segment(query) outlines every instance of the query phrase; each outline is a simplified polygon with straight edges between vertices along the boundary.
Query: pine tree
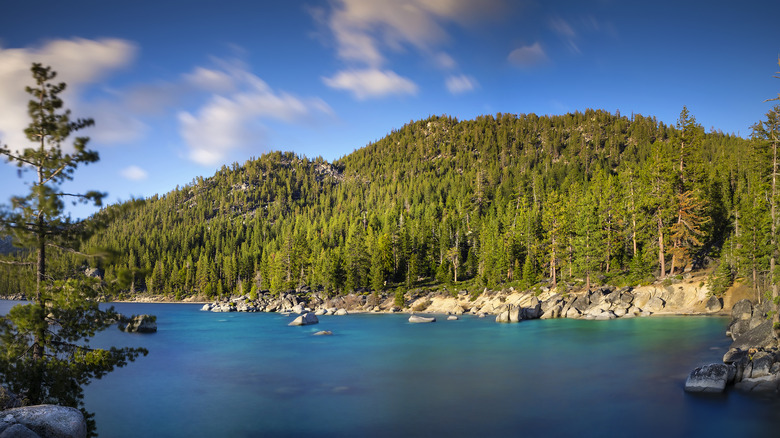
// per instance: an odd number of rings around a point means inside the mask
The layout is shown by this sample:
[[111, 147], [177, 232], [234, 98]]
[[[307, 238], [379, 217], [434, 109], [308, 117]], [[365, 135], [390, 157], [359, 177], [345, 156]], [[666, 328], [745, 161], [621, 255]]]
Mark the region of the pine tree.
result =
[[683, 107], [677, 123], [679, 134], [677, 138], [679, 165], [676, 170], [675, 192], [676, 219], [671, 228], [671, 238], [673, 245], [671, 250], [672, 256], [670, 275], [674, 275], [677, 262], [683, 267], [689, 260], [691, 252], [697, 247], [702, 246], [703, 227], [709, 219], [702, 213], [706, 204], [694, 183], [701, 181], [701, 166], [697, 159], [698, 149], [701, 145], [702, 129], [696, 122], [695, 118], [690, 115], [686, 107]]
[[[84, 222], [72, 221], [65, 215], [63, 197], [100, 205], [103, 194], [92, 191], [82, 194], [64, 193], [60, 186], [71, 178], [78, 165], [97, 162], [99, 158], [97, 153], [86, 148], [88, 137], [77, 137], [73, 143], [73, 152], [66, 152], [64, 143], [70, 134], [94, 124], [92, 119], [71, 120], [70, 111], [62, 109], [63, 102], [59, 96], [65, 89], [65, 83], [53, 83], [57, 73], [39, 64], [33, 64], [31, 70], [36, 86], [25, 89], [33, 98], [27, 107], [31, 122], [25, 132], [29, 140], [37, 145], [17, 152], [3, 145], [0, 151], [9, 161], [17, 164], [22, 172], [33, 170], [35, 174], [29, 194], [12, 198], [10, 209], [4, 208], [0, 214], [1, 230], [12, 234], [15, 243], [35, 253], [35, 290], [28, 295], [29, 304], [14, 306], [0, 322], [0, 376], [12, 391], [19, 393], [32, 404], [56, 403], [83, 408], [83, 386], [147, 352], [143, 349], [125, 348], [97, 349], [88, 346], [88, 342], [96, 333], [108, 327], [117, 316], [113, 309], [105, 310], [98, 307], [98, 282], [77, 272], [65, 278], [53, 279], [47, 269], [56, 253], [79, 253], [79, 244], [99, 221]], [[90, 431], [94, 433], [94, 421], [88, 420]]]
[[[778, 149], [780, 145], [780, 105], [777, 105], [766, 114], [766, 121], [759, 121], [753, 128], [753, 139], [757, 141], [757, 147], [762, 149], [763, 155], [767, 156], [766, 162], [771, 163], [767, 170], [762, 169], [769, 179], [769, 194], [770, 232], [770, 254], [769, 267], [772, 298], [776, 301], [780, 300], [780, 293], [778, 285], [777, 261], [779, 256], [778, 241], [778, 215], [777, 211], [778, 197], [778, 168], [779, 164]], [[780, 322], [780, 316], [776, 313], [774, 322]]]

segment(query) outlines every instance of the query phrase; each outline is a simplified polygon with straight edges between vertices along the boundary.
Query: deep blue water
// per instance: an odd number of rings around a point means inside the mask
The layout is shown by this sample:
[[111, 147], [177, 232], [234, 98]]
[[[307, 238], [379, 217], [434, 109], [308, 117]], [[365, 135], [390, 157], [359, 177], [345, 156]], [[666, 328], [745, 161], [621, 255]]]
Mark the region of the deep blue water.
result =
[[[730, 342], [724, 335], [727, 319], [704, 317], [663, 317], [605, 321], [539, 320], [507, 325], [467, 316], [455, 322], [440, 318], [435, 324], [409, 324], [406, 315], [357, 315], [320, 317], [320, 325], [288, 328], [291, 318], [276, 314], [211, 313], [199, 311], [200, 305], [176, 304], [118, 304], [116, 309], [125, 314], [156, 313], [159, 332], [150, 335], [126, 334], [112, 328], [100, 335], [93, 345], [125, 345], [146, 347], [150, 354], [86, 387], [86, 408], [94, 413], [102, 437], [211, 437], [300, 436], [306, 434], [329, 437], [398, 436], [546, 436], [719, 437], [771, 432], [780, 428], [780, 402], [732, 392], [712, 397], [689, 395], [683, 391], [684, 380], [694, 366], [720, 361]], [[318, 330], [333, 330], [334, 336], [311, 336]]]

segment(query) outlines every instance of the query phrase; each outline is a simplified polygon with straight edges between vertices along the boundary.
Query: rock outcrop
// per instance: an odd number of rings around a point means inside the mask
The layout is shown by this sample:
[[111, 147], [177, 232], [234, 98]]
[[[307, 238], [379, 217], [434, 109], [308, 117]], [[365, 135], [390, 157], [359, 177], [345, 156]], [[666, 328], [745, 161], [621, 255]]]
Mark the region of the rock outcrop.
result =
[[[750, 300], [742, 300], [734, 304], [731, 314], [732, 320], [727, 329], [727, 335], [732, 337], [733, 341], [728, 351], [723, 358], [723, 364], [713, 364], [693, 370], [686, 383], [686, 391], [697, 392], [721, 392], [730, 384], [734, 384], [734, 389], [752, 392], [769, 392], [776, 393], [780, 388], [780, 352], [778, 340], [775, 336], [770, 317], [774, 305], [768, 301], [756, 306]], [[728, 370], [728, 376], [724, 384], [723, 369]]]
[[0, 437], [5, 438], [15, 437], [46, 438], [81, 438], [86, 437], [87, 431], [86, 424], [83, 414], [78, 409], [54, 405], [39, 405], [11, 409], [0, 412]]
[[153, 333], [157, 332], [156, 316], [148, 315], [138, 315], [132, 318], [127, 319], [122, 317], [118, 323], [119, 330], [131, 333]]
[[287, 325], [292, 326], [298, 326], [311, 325], [319, 323], [318, 317], [311, 312], [307, 312], [297, 317], [291, 322]]

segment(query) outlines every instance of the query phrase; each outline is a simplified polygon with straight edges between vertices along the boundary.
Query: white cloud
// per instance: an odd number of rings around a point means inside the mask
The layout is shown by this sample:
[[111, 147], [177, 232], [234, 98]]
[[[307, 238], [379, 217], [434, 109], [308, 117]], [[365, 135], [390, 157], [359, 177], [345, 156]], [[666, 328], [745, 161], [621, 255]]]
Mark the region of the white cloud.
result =
[[480, 85], [478, 83], [473, 77], [465, 75], [459, 75], [457, 76], [450, 76], [446, 79], [445, 84], [449, 92], [453, 94], [460, 94], [466, 92], [472, 91]]
[[[35, 48], [0, 49], [0, 103], [0, 141], [16, 151], [31, 146], [23, 131], [29, 123], [27, 112], [27, 103], [30, 97], [24, 90], [26, 86], [34, 85], [30, 70], [32, 63], [37, 62], [53, 68], [58, 74], [55, 80], [67, 83], [66, 91], [62, 95], [66, 108], [73, 109], [73, 117], [90, 117], [89, 106], [82, 102], [80, 92], [85, 85], [97, 82], [110, 72], [129, 64], [135, 56], [136, 50], [134, 45], [126, 41], [114, 39], [90, 40], [83, 39], [55, 40]], [[88, 135], [98, 136], [104, 134], [105, 130], [98, 121], [95, 128], [90, 129]]]
[[[182, 110], [178, 115], [180, 133], [189, 149], [188, 159], [203, 165], [212, 165], [224, 160], [232, 151], [251, 146], [261, 145], [265, 134], [261, 121], [269, 119], [282, 121], [288, 123], [298, 123], [317, 115], [332, 115], [332, 110], [323, 100], [315, 98], [302, 99], [283, 92], [276, 92], [258, 77], [242, 69], [236, 69], [230, 72], [231, 83], [237, 91], [226, 95], [214, 95], [194, 114]], [[218, 77], [223, 84], [227, 84], [227, 76], [207, 74], [211, 77]]]
[[203, 90], [217, 93], [224, 92], [229, 92], [235, 90], [235, 80], [229, 73], [222, 71], [200, 67], [197, 67], [193, 72], [185, 75], [185, 80], [197, 88]]
[[418, 88], [416, 84], [410, 80], [400, 76], [393, 71], [373, 69], [365, 69], [361, 70], [352, 70], [342, 71], [330, 78], [323, 78], [323, 82], [328, 86], [335, 89], [339, 89], [351, 92], [358, 100], [363, 100], [368, 98], [381, 97], [393, 94], [408, 94], [413, 95], [417, 93]]
[[148, 178], [148, 173], [143, 169], [134, 165], [132, 165], [127, 167], [120, 172], [121, 176], [129, 180], [134, 181], [140, 181], [144, 180]]
[[328, 13], [316, 8], [311, 15], [329, 29], [334, 38], [338, 58], [346, 62], [351, 68], [325, 80], [329, 86], [350, 91], [360, 99], [398, 93], [414, 94], [418, 87], [407, 79], [402, 78], [382, 67], [388, 63], [387, 52], [404, 52], [411, 49], [427, 59], [432, 59], [437, 67], [447, 70], [457, 67], [455, 61], [450, 55], [438, 51], [439, 47], [448, 43], [452, 37], [445, 28], [453, 23], [466, 26], [494, 17], [500, 17], [507, 6], [507, 0], [482, 0], [478, 2], [470, 0], [334, 0]]
[[508, 61], [519, 67], [524, 68], [533, 67], [546, 62], [548, 58], [546, 54], [538, 42], [537, 42], [532, 45], [520, 47], [512, 51], [508, 56]]

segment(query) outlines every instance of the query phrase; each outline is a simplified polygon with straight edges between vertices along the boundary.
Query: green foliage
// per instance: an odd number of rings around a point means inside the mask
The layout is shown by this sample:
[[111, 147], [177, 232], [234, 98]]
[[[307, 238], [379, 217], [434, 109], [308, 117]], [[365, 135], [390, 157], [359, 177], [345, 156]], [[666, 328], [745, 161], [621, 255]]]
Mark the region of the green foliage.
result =
[[[547, 278], [573, 283], [588, 276], [636, 284], [669, 274], [673, 257], [678, 272], [684, 262], [699, 268], [707, 258], [716, 257], [729, 239], [752, 220], [766, 223], [767, 208], [748, 209], [766, 188], [751, 181], [766, 181], [767, 156], [751, 158], [758, 142], [716, 132], [705, 133], [685, 109], [677, 126], [668, 126], [651, 117], [590, 110], [558, 116], [496, 114], [465, 121], [445, 116], [415, 121], [333, 163], [276, 151], [220, 170], [212, 177], [199, 179], [134, 207], [86, 243], [92, 247], [123, 247], [123, 251], [106, 270], [132, 272], [132, 290], [209, 297], [233, 293], [240, 282], [253, 281], [259, 289], [280, 292], [304, 285], [336, 294], [363, 288], [378, 290], [400, 284], [409, 290], [421, 283], [462, 283], [502, 288], [514, 283], [527, 288]], [[734, 266], [747, 270], [749, 252], [734, 254]], [[755, 263], [758, 280], [769, 274], [763, 258]], [[108, 215], [120, 206], [111, 206], [96, 216]], [[9, 280], [12, 292], [19, 287]], [[81, 262], [73, 256], [71, 265]]]
[[[70, 110], [62, 110], [63, 103], [59, 96], [65, 89], [65, 83], [52, 83], [57, 74], [48, 67], [33, 63], [31, 71], [37, 87], [28, 87], [27, 91], [33, 98], [28, 106], [31, 123], [24, 133], [37, 145], [18, 152], [4, 146], [0, 151], [9, 161], [17, 164], [22, 172], [33, 170], [36, 178], [29, 182], [30, 192], [24, 196], [12, 197], [11, 206], [0, 209], [0, 231], [11, 236], [15, 245], [25, 249], [22, 255], [14, 260], [3, 260], [5, 265], [22, 266], [21, 276], [32, 276], [33, 281], [18, 284], [31, 287], [25, 290], [29, 303], [16, 305], [0, 321], [0, 377], [10, 390], [20, 395], [30, 404], [54, 403], [83, 408], [83, 386], [147, 352], [143, 349], [125, 348], [96, 349], [89, 346], [90, 338], [113, 323], [118, 316], [112, 309], [103, 310], [97, 305], [104, 286], [100, 280], [86, 277], [83, 272], [85, 254], [78, 251], [79, 244], [113, 216], [109, 213], [89, 222], [73, 222], [63, 212], [65, 197], [100, 205], [103, 194], [93, 191], [82, 194], [69, 194], [59, 187], [70, 179], [78, 165], [96, 162], [99, 158], [96, 152], [86, 149], [88, 137], [77, 137], [73, 143], [73, 153], [65, 153], [63, 144], [72, 133], [93, 124], [91, 119], [70, 120]], [[90, 414], [85, 412], [90, 435], [94, 433], [95, 426]], [[155, 285], [163, 283], [158, 277], [152, 277]], [[72, 254], [82, 259], [76, 264]], [[122, 211], [124, 207], [118, 207], [115, 212]]]
[[400, 287], [396, 289], [394, 297], [394, 306], [398, 307], [399, 308], [404, 308], [406, 305], [405, 299], [404, 294], [405, 296], [405, 290]]

